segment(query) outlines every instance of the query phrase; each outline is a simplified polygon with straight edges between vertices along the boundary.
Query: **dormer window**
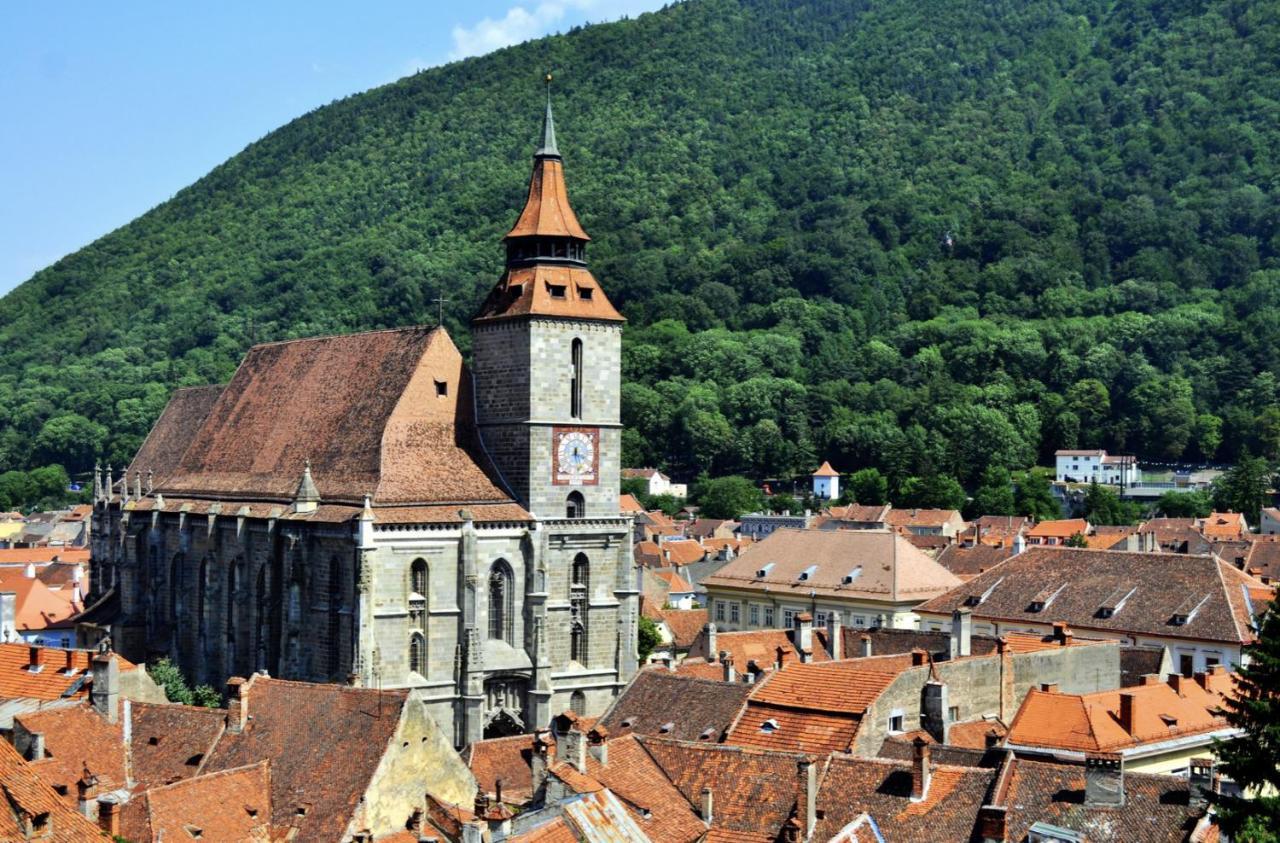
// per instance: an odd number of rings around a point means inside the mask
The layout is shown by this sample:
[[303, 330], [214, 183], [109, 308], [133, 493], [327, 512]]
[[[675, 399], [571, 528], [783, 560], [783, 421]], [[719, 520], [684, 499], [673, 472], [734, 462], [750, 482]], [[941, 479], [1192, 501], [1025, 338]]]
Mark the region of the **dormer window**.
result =
[[554, 299], [566, 299], [567, 285], [558, 285], [548, 283], [547, 288], [549, 295]]
[[581, 300], [588, 301], [592, 300], [593, 288], [580, 286], [577, 288], [578, 296]]

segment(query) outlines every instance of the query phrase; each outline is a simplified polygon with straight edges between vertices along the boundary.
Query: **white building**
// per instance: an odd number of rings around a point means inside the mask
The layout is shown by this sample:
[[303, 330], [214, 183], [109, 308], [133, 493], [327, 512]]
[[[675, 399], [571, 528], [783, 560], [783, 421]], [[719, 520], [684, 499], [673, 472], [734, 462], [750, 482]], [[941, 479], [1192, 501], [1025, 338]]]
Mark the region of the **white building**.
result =
[[811, 474], [813, 495], [819, 499], [836, 500], [840, 494], [839, 486], [840, 478], [839, 472], [835, 471], [828, 461], [824, 461], [821, 467]]
[[1059, 450], [1055, 453], [1056, 463], [1056, 481], [1062, 483], [1087, 483], [1094, 482], [1111, 485], [1132, 486], [1139, 483], [1141, 476], [1134, 456], [1109, 455], [1102, 449], [1094, 450]]
[[628, 469], [623, 468], [621, 474], [623, 479], [644, 479], [648, 485], [647, 494], [653, 496], [669, 494], [677, 498], [688, 498], [687, 485], [682, 483], [674, 483], [659, 470], [652, 468]]

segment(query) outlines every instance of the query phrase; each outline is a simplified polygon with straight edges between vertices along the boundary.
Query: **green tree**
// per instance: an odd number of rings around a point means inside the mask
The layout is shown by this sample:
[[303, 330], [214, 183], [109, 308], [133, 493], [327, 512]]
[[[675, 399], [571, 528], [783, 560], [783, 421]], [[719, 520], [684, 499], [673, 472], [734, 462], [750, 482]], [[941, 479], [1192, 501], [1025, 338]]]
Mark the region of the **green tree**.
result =
[[959, 509], [965, 506], [967, 497], [962, 486], [954, 478], [944, 475], [932, 474], [919, 477], [911, 477], [904, 481], [900, 490], [899, 499], [902, 506], [916, 508]]
[[767, 508], [772, 512], [783, 514], [798, 514], [804, 511], [802, 505], [792, 494], [780, 493], [767, 498]]
[[1225, 717], [1230, 726], [1243, 730], [1244, 734], [1227, 742], [1215, 741], [1214, 750], [1223, 772], [1247, 793], [1244, 797], [1211, 794], [1222, 831], [1234, 841], [1279, 841], [1280, 819], [1280, 616], [1272, 604], [1261, 618], [1256, 642], [1245, 648], [1246, 661], [1239, 668], [1235, 695], [1227, 697], [1224, 704]]
[[202, 707], [217, 708], [223, 706], [223, 701], [219, 691], [208, 685], [202, 684], [194, 687], [192, 694], [194, 704]]
[[744, 513], [762, 510], [764, 502], [763, 493], [749, 479], [739, 476], [728, 476], [700, 481], [697, 485], [695, 498], [700, 508], [700, 513], [704, 518], [737, 519]]
[[1128, 525], [1135, 524], [1141, 516], [1141, 506], [1135, 502], [1122, 500], [1114, 490], [1091, 481], [1085, 493], [1084, 508], [1084, 516], [1092, 525]]
[[989, 515], [1014, 515], [1017, 511], [1013, 485], [1009, 471], [1001, 466], [991, 465], [984, 470], [980, 484], [975, 492], [969, 508], [972, 516]]
[[1015, 498], [1017, 514], [1030, 517], [1038, 521], [1061, 518], [1061, 506], [1052, 493], [1050, 482], [1044, 473], [1036, 469], [1029, 469], [1018, 483]]
[[50, 418], [41, 428], [34, 442], [37, 458], [51, 462], [64, 461], [72, 472], [86, 472], [91, 469], [97, 456], [101, 453], [107, 437], [106, 428], [78, 414], [70, 413]]
[[661, 635], [657, 623], [646, 615], [639, 615], [637, 642], [638, 657], [641, 664], [645, 663], [654, 650], [661, 644]]
[[184, 676], [177, 666], [167, 657], [161, 657], [149, 665], [147, 670], [153, 680], [165, 690], [166, 696], [170, 702], [188, 705], [194, 705], [194, 695]]
[[677, 514], [684, 505], [684, 499], [676, 497], [668, 492], [662, 494], [649, 497], [643, 504], [648, 510], [658, 509], [668, 516], [673, 516]]
[[626, 494], [630, 494], [636, 498], [646, 509], [650, 508], [647, 502], [649, 485], [647, 480], [643, 478], [633, 477], [631, 478], [623, 478], [620, 482], [620, 493]]
[[1205, 489], [1185, 492], [1171, 491], [1163, 493], [1157, 501], [1154, 508], [1155, 514], [1171, 518], [1205, 518], [1212, 512], [1213, 502], [1210, 493]]
[[1064, 546], [1075, 548], [1087, 548], [1088, 546], [1087, 538], [1081, 533], [1074, 533], [1065, 540]]
[[1259, 522], [1262, 507], [1265, 500], [1266, 490], [1272, 480], [1272, 471], [1266, 460], [1261, 457], [1252, 457], [1246, 452], [1235, 465], [1217, 478], [1212, 487], [1212, 497], [1215, 510], [1242, 513], [1251, 525], [1256, 526]]
[[861, 469], [853, 473], [848, 479], [846, 491], [857, 503], [864, 505], [881, 505], [888, 502], [888, 482], [878, 469], [872, 467]]

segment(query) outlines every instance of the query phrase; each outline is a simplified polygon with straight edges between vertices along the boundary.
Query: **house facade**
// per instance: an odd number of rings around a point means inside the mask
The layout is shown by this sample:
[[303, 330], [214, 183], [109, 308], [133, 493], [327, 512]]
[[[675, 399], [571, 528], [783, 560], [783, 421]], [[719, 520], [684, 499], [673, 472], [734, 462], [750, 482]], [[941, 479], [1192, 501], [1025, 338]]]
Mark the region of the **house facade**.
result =
[[1055, 479], [1061, 483], [1086, 483], [1095, 482], [1108, 485], [1131, 486], [1140, 482], [1141, 474], [1137, 466], [1136, 458], [1132, 456], [1110, 455], [1104, 450], [1064, 450], [1055, 451]]

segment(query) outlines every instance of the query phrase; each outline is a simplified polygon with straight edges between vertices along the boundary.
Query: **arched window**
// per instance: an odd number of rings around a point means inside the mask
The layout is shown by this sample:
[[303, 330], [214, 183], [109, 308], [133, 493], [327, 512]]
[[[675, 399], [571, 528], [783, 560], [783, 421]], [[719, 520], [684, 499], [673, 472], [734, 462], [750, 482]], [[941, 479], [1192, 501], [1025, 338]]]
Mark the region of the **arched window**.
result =
[[573, 586], [578, 587], [585, 591], [589, 590], [590, 583], [589, 578], [590, 574], [588, 557], [584, 554], [580, 553], [574, 557], [571, 574], [571, 582]]
[[418, 595], [425, 599], [428, 593], [428, 570], [426, 560], [419, 558], [411, 562], [410, 581], [410, 590], [412, 594]]
[[198, 640], [200, 652], [207, 656], [208, 648], [207, 631], [209, 610], [207, 605], [208, 591], [208, 556], [201, 558], [198, 569], [197, 594], [198, 630]]
[[168, 605], [169, 621], [176, 626], [181, 613], [181, 608], [179, 604], [180, 596], [180, 578], [182, 569], [183, 553], [175, 553], [171, 562], [169, 580], [169, 601]]
[[503, 640], [510, 644], [512, 637], [511, 629], [513, 608], [513, 576], [509, 565], [503, 560], [498, 560], [492, 566], [489, 581], [489, 638]]
[[255, 640], [255, 670], [268, 669], [269, 610], [270, 600], [268, 591], [267, 564], [262, 564], [257, 578], [256, 599]]
[[236, 621], [237, 597], [236, 592], [238, 585], [240, 563], [238, 559], [233, 561], [228, 568], [226, 591], [225, 614], [225, 630], [226, 650], [224, 656], [225, 669], [229, 672], [234, 672], [238, 669], [237, 650]]
[[426, 643], [425, 638], [420, 632], [415, 632], [410, 635], [409, 650], [409, 661], [410, 669], [423, 677], [427, 676]]
[[570, 710], [575, 714], [581, 716], [585, 714], [586, 707], [585, 704], [585, 694], [581, 691], [575, 691], [571, 694], [570, 701]]
[[571, 519], [584, 518], [586, 514], [585, 509], [585, 500], [582, 494], [577, 491], [573, 491], [566, 497], [566, 517]]
[[570, 659], [586, 667], [587, 656], [586, 645], [586, 630], [584, 624], [575, 620], [571, 625], [570, 638]]
[[583, 344], [581, 339], [575, 338], [571, 344], [571, 417], [577, 419], [582, 418], [583, 407], [582, 402], [583, 368]]

